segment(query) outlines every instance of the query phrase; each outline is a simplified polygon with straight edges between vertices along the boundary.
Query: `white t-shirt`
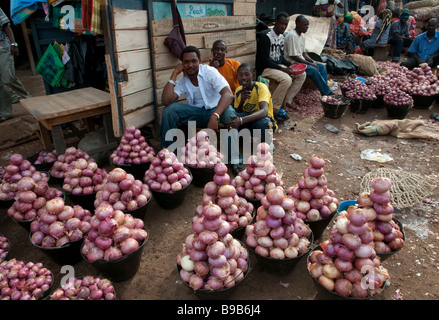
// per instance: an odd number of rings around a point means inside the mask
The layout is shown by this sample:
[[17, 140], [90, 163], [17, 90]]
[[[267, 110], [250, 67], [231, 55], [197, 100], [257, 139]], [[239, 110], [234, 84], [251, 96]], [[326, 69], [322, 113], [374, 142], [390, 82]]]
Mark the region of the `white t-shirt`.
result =
[[305, 44], [306, 38], [305, 33], [301, 33], [299, 36], [295, 29], [291, 30], [293, 31], [288, 32], [288, 33], [285, 37], [284, 44], [284, 48], [285, 56], [290, 62], [291, 60], [290, 56], [298, 56], [304, 59], [303, 54], [305, 51]]
[[[328, 0], [317, 0], [315, 4], [316, 5], [324, 5], [328, 3]], [[334, 5], [336, 5], [340, 3], [340, 0], [335, 0], [334, 3]]]

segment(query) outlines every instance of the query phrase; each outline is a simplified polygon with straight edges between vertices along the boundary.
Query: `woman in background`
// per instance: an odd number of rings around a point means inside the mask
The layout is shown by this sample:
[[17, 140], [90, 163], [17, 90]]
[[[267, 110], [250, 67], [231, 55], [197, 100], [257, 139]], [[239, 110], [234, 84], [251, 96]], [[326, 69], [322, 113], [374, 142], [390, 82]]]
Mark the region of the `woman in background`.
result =
[[361, 51], [366, 55], [367, 51], [377, 45], [382, 45], [388, 43], [389, 33], [392, 21], [392, 11], [388, 9], [385, 9], [378, 13], [378, 18], [376, 21], [374, 30], [369, 39], [363, 41], [360, 45]]
[[350, 31], [350, 24], [352, 23], [353, 19], [353, 15], [348, 13], [346, 15], [345, 13], [343, 20], [337, 27], [336, 31], [337, 49], [343, 50], [344, 51], [349, 54], [354, 52], [356, 47], [355, 41], [353, 36]]

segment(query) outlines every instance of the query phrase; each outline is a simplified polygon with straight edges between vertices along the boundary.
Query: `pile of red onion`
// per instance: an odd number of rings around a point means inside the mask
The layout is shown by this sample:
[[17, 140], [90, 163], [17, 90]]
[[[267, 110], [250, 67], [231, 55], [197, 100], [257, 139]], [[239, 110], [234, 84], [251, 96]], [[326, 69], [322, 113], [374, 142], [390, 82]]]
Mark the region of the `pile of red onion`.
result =
[[56, 151], [46, 151], [44, 150], [39, 152], [37, 157], [35, 161], [34, 160], [34, 165], [48, 164], [53, 163], [57, 160], [57, 156]]
[[31, 177], [23, 177], [18, 183], [18, 190], [15, 201], [11, 207], [7, 211], [8, 215], [17, 221], [31, 221], [37, 218], [37, 211], [45, 205], [47, 201], [56, 198], [63, 199], [64, 196], [62, 191], [50, 186], [46, 181], [35, 182]]
[[371, 181], [371, 185], [372, 189], [370, 193], [362, 192], [357, 199], [357, 204], [367, 213], [369, 225], [373, 232], [374, 237], [375, 251], [380, 254], [383, 253], [389, 253], [393, 251], [400, 250], [404, 245], [404, 238], [399, 226], [393, 219], [394, 206], [391, 203], [391, 195], [390, 191], [391, 185], [391, 180], [386, 177], [377, 177]]
[[28, 177], [32, 178], [35, 182], [42, 181], [48, 181], [49, 179], [47, 173], [37, 171], [35, 167], [31, 163], [31, 162], [23, 158], [23, 156], [19, 154], [13, 154], [9, 160], [9, 164], [4, 167], [5, 172], [1, 181], [0, 182], [0, 201], [13, 200], [15, 197], [18, 190], [18, 182], [24, 177]]
[[238, 195], [245, 197], [248, 200], [261, 200], [269, 190], [277, 186], [283, 186], [283, 182], [280, 175], [276, 171], [276, 169], [273, 163], [273, 158], [270, 146], [266, 142], [258, 144], [256, 154], [249, 157], [247, 166], [245, 170], [240, 171], [238, 175], [232, 180], [231, 185], [235, 187]]
[[322, 95], [321, 101], [330, 104], [337, 105], [344, 104], [344, 102], [341, 98], [337, 98], [332, 96], [328, 96], [324, 95], [323, 97]]
[[38, 217], [37, 219], [31, 222], [30, 227], [31, 236], [30, 241], [35, 245], [45, 248], [60, 247], [70, 242], [80, 241], [91, 229], [91, 219], [92, 215], [90, 211], [78, 205], [70, 206], [65, 204], [63, 199], [56, 198], [47, 201], [45, 205], [37, 211]]
[[341, 84], [341, 88], [347, 91], [354, 90], [355, 90], [358, 88], [362, 87], [363, 83], [361, 81], [354, 78], [351, 78], [345, 81]]
[[348, 97], [352, 99], [359, 100], [374, 100], [377, 98], [375, 94], [372, 89], [368, 85], [361, 83], [356, 85], [353, 89], [348, 90], [345, 94]]
[[142, 135], [140, 130], [133, 126], [127, 126], [127, 127], [122, 137], [119, 145], [116, 149], [110, 156], [111, 161], [116, 165], [142, 164], [150, 162], [155, 155], [154, 149], [147, 143], [144, 136]]
[[147, 204], [151, 197], [151, 193], [147, 184], [145, 184], [140, 180], [136, 180], [132, 174], [129, 174], [124, 170], [120, 168], [115, 168], [107, 174], [108, 176], [101, 189], [96, 194], [96, 198], [94, 202], [94, 207], [97, 208], [100, 204], [105, 202], [111, 204], [115, 210], [130, 211], [140, 208]]
[[151, 190], [169, 193], [174, 193], [186, 187], [192, 181], [192, 177], [189, 171], [182, 162], [178, 161], [176, 155], [165, 148], [158, 152], [156, 157], [151, 160], [151, 164], [149, 168], [145, 173], [144, 178], [144, 182], [147, 183]]
[[196, 135], [189, 139], [187, 143], [181, 150], [182, 153], [181, 158], [181, 162], [185, 164], [190, 167], [201, 168], [213, 168], [216, 164], [221, 163], [224, 157], [210, 141], [207, 131], [200, 130], [202, 131], [197, 132]]
[[[253, 219], [253, 214], [254, 206], [244, 198], [237, 195], [235, 187], [229, 184], [230, 180], [230, 177], [227, 172], [227, 165], [220, 163], [214, 166], [215, 173], [214, 180], [205, 184], [204, 189], [204, 193], [202, 203], [196, 208], [196, 212], [199, 218], [203, 215], [204, 207], [210, 203], [218, 205], [222, 209], [221, 218], [229, 224], [228, 233], [239, 227], [246, 227]], [[224, 224], [226, 229], [227, 225], [228, 224]]]
[[398, 89], [393, 90], [393, 89], [383, 96], [383, 101], [387, 104], [393, 106], [405, 106], [412, 105], [413, 103], [413, 99], [411, 95]]
[[65, 150], [64, 154], [58, 156], [57, 160], [54, 163], [50, 171], [50, 175], [56, 178], [64, 178], [64, 174], [69, 168], [72, 163], [78, 159], [83, 159], [87, 160], [91, 159], [89, 155], [85, 152], [80, 149], [74, 147], [70, 147]]
[[87, 160], [83, 158], [80, 158], [69, 164], [68, 168], [64, 173], [64, 179], [62, 187], [64, 191], [73, 195], [89, 195], [97, 193], [101, 188], [106, 179], [108, 174], [106, 170], [98, 167], [97, 163], [91, 158]]
[[423, 83], [427, 83], [428, 84], [437, 82], [438, 78], [436, 77], [432, 71], [431, 67], [426, 63], [422, 63], [417, 67], [413, 68], [407, 75], [408, 80], [414, 84], [415, 85], [419, 85]]
[[10, 245], [10, 244], [7, 238], [4, 236], [0, 234], [0, 262], [4, 260], [4, 259], [7, 255], [9, 251]]
[[389, 92], [390, 90], [388, 83], [382, 82], [377, 82], [373, 84], [372, 84], [369, 86], [373, 92], [376, 96], [383, 96]]
[[368, 213], [364, 210], [356, 206], [351, 206], [346, 210], [342, 211], [336, 218], [328, 239], [320, 244], [322, 250], [315, 250], [310, 254], [309, 259], [308, 269], [311, 275], [324, 287], [329, 291], [335, 292], [342, 296], [358, 298], [365, 298], [380, 293], [384, 283], [389, 277], [387, 270], [381, 266], [380, 258], [376, 254], [374, 247], [374, 237], [373, 232], [368, 223]]
[[82, 278], [69, 278], [65, 285], [55, 290], [50, 296], [50, 300], [114, 300], [116, 299], [114, 286], [112, 284], [108, 279], [92, 276], [86, 276]]
[[82, 255], [91, 263], [98, 260], [113, 261], [117, 260], [139, 249], [140, 245], [147, 239], [148, 233], [145, 229], [143, 220], [134, 217], [130, 214], [126, 214], [120, 210], [115, 210], [109, 203], [103, 203], [97, 207], [90, 221], [91, 228], [89, 232], [84, 238], [84, 242], [81, 251]]
[[287, 193], [294, 201], [295, 207], [293, 209], [298, 217], [306, 221], [318, 221], [326, 218], [337, 210], [339, 201], [335, 196], [335, 192], [327, 187], [327, 180], [324, 171], [325, 162], [323, 158], [316, 156], [310, 157], [310, 166], [305, 170], [301, 179], [297, 184], [287, 189]]
[[0, 300], [35, 300], [40, 299], [47, 290], [49, 290], [53, 282], [53, 276], [51, 271], [44, 267], [42, 263], [36, 263], [30, 262], [26, 263], [15, 259], [0, 262]]
[[298, 218], [294, 210], [294, 201], [290, 198], [286, 196], [282, 187], [276, 187], [269, 190], [261, 201], [261, 205], [257, 210], [256, 221], [246, 227], [245, 233], [247, 245], [253, 248], [258, 255], [265, 257], [270, 257], [274, 259], [290, 259], [295, 258], [307, 252], [310, 244], [309, 237], [312, 232], [309, 226], [300, 218]]
[[221, 290], [233, 287], [243, 279], [248, 269], [248, 252], [244, 245], [233, 237], [223, 226], [228, 223], [221, 218], [222, 210], [219, 206], [213, 203], [209, 203], [203, 207], [202, 216], [195, 216], [192, 226], [194, 232], [186, 237], [182, 250], [177, 256], [177, 264], [181, 266], [180, 277], [184, 281], [194, 290], [206, 289], [207, 290]]

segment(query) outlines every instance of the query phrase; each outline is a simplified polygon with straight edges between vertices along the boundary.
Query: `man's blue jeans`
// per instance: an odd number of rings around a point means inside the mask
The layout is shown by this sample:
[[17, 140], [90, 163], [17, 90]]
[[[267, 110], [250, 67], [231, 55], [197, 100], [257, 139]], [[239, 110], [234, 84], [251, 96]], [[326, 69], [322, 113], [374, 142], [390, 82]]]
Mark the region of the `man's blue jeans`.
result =
[[[188, 123], [190, 121], [195, 121], [197, 127], [206, 128], [213, 112], [215, 109], [209, 109], [195, 107], [184, 103], [177, 102], [163, 108], [161, 120], [161, 148], [167, 148], [176, 141], [176, 136], [171, 136], [166, 139], [166, 135], [170, 129], [178, 129], [180, 125]], [[230, 131], [230, 136], [228, 146], [228, 163], [235, 164], [243, 162], [239, 153], [238, 136], [238, 131], [235, 129]], [[220, 123], [226, 123], [232, 120], [231, 116], [237, 114], [232, 106], [229, 106], [220, 117]], [[183, 147], [185, 142], [184, 140], [182, 145], [177, 147]], [[176, 152], [173, 149], [169, 151]]]
[[[245, 124], [239, 128], [241, 130], [242, 128], [246, 128], [250, 130], [252, 132], [252, 136], [255, 136], [255, 130], [260, 130], [260, 143], [262, 142], [266, 142], [269, 144], [273, 143], [272, 142], [272, 135], [267, 134], [266, 130], [270, 130], [272, 133], [274, 124], [272, 120], [271, 121], [269, 117], [265, 117], [254, 121], [250, 123]], [[237, 113], [238, 117], [244, 117], [249, 115], [252, 113], [247, 113], [243, 112], [245, 113]]]
[[388, 43], [394, 46], [393, 54], [392, 57], [392, 61], [395, 62], [399, 62], [403, 46], [404, 47], [408, 47], [411, 45], [411, 41], [409, 39], [397, 38], [393, 38], [389, 40]]
[[331, 91], [327, 83], [328, 80], [326, 66], [321, 63], [317, 62], [316, 62], [319, 67], [318, 69], [312, 66], [308, 65], [307, 66], [306, 73], [309, 78], [311, 78], [314, 83], [322, 95], [327, 95], [331, 93]]

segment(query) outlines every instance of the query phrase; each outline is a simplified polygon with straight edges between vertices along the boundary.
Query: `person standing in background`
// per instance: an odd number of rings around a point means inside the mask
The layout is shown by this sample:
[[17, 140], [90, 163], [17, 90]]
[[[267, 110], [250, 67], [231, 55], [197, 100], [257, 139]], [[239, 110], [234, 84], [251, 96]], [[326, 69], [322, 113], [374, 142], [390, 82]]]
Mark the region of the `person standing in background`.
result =
[[226, 58], [227, 48], [225, 41], [221, 40], [217, 40], [213, 43], [211, 51], [214, 58], [210, 59], [209, 65], [216, 68], [222, 76], [226, 79], [229, 84], [233, 94], [234, 94], [236, 89], [239, 85], [239, 82], [237, 78], [237, 70], [240, 65], [239, 61]]
[[341, 18], [339, 17], [344, 17], [349, 11], [349, 0], [340, 0], [340, 4], [341, 3], [343, 7], [342, 9], [339, 5], [335, 6], [335, 10], [334, 12], [336, 19]]
[[29, 92], [25, 88], [19, 79], [16, 78], [15, 71], [14, 58], [19, 56], [18, 44], [16, 43], [13, 31], [10, 26], [10, 21], [1, 8], [0, 9], [0, 123], [12, 118], [12, 107], [10, 94], [5, 89], [6, 86], [13, 90], [23, 98], [30, 98], [31, 96]]

